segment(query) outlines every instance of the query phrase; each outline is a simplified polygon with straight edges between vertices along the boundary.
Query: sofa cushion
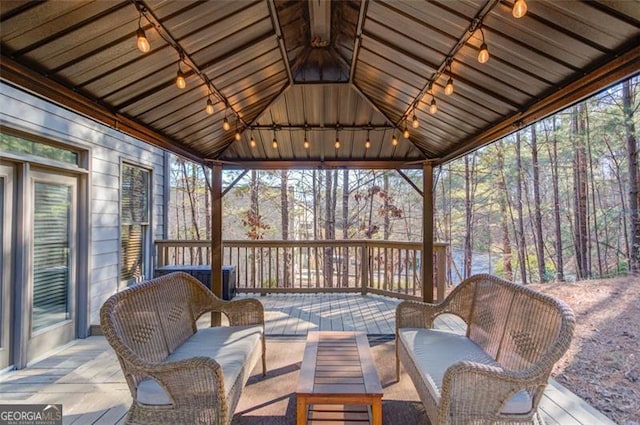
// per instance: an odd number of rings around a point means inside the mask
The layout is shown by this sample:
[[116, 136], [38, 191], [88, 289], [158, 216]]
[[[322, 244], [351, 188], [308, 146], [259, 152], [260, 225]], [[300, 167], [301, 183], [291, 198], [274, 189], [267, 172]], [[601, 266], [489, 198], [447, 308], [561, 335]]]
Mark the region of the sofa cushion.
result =
[[[254, 349], [261, 344], [262, 326], [236, 326], [232, 327], [213, 327], [199, 330], [167, 357], [165, 361], [174, 361], [183, 360], [199, 356], [210, 357], [217, 361], [221, 366], [223, 375], [225, 392], [229, 392], [240, 377], [243, 368], [246, 364]], [[152, 405], [169, 405], [172, 401], [155, 379], [146, 379], [139, 383], [137, 390], [137, 401], [143, 404]]]
[[[400, 328], [399, 335], [401, 342], [407, 350], [412, 360], [420, 372], [422, 379], [426, 382], [432, 397], [439, 402], [441, 394], [444, 375], [448, 367], [460, 361], [466, 360], [489, 365], [499, 366], [497, 362], [492, 358], [478, 345], [465, 336], [441, 330], [416, 328]], [[527, 391], [519, 391], [504, 404], [502, 414], [523, 414], [529, 412], [532, 408], [532, 400]]]

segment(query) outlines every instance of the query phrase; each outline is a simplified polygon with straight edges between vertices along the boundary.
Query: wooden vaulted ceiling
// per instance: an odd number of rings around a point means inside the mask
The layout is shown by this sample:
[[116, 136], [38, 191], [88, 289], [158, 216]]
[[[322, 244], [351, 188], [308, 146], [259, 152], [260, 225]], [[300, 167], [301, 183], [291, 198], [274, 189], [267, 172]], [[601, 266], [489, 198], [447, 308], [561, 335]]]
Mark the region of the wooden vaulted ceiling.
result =
[[[143, 0], [139, 1], [1, 1], [0, 6], [1, 59], [0, 78], [10, 84], [15, 84], [142, 139], [198, 161], [220, 161], [245, 167], [346, 166], [377, 168], [411, 166], [425, 160], [446, 161], [485, 144], [640, 71], [640, 3], [626, 0], [572, 1], [528, 0], [529, 12], [519, 20], [511, 15], [513, 0], [381, 1], [377, 0], [311, 1], [268, 0], [196, 1]], [[140, 21], [152, 48], [145, 54], [136, 49], [136, 33]], [[486, 64], [478, 64], [477, 58], [483, 35], [492, 57]], [[186, 75], [187, 87], [181, 90], [174, 84], [179, 65]], [[455, 90], [449, 97], [443, 93], [448, 77], [453, 78]], [[214, 114], [208, 115], [204, 108], [209, 97], [214, 103]], [[438, 112], [428, 113], [432, 97], [438, 102]], [[412, 129], [410, 119], [415, 113], [421, 125]], [[231, 125], [227, 132], [220, 126], [226, 115]], [[407, 122], [411, 134], [408, 140], [401, 136]], [[399, 139], [397, 146], [390, 143], [394, 133]], [[240, 142], [234, 139], [236, 129], [242, 134]]]

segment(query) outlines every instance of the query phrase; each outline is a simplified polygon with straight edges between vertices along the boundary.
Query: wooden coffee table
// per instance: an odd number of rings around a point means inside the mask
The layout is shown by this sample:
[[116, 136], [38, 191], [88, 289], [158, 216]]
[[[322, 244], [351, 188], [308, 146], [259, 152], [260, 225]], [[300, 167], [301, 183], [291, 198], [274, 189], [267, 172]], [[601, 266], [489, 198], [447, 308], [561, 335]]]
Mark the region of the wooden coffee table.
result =
[[312, 423], [317, 420], [356, 421], [369, 420], [372, 425], [382, 425], [382, 387], [373, 360], [366, 335], [361, 332], [313, 331], [308, 333], [307, 341], [298, 381], [297, 396], [297, 425]]

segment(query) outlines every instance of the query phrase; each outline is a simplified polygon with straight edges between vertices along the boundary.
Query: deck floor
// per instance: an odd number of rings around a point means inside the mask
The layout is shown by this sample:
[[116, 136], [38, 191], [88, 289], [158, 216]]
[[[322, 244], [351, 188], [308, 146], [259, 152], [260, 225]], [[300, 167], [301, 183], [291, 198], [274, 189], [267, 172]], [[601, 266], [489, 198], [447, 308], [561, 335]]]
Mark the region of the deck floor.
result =
[[[0, 375], [0, 403], [63, 404], [65, 425], [99, 424], [103, 425], [122, 424], [131, 400], [129, 392], [115, 355], [102, 336], [77, 341], [25, 369]], [[361, 330], [371, 335], [394, 334], [394, 310], [399, 301], [378, 296], [363, 296], [352, 294], [297, 294], [257, 297], [264, 303], [268, 346], [270, 338], [292, 337], [302, 339], [308, 330]], [[575, 425], [614, 424], [609, 419], [552, 379], [540, 404], [543, 415], [549, 425]], [[454, 330], [462, 329], [454, 320], [444, 320], [437, 325]]]

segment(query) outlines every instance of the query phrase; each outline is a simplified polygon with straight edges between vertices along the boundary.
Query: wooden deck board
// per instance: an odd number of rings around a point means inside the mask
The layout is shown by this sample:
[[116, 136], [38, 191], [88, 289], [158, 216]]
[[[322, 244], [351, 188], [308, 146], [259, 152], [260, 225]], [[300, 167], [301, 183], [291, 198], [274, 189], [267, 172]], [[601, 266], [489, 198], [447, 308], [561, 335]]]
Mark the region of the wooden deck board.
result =
[[[92, 337], [79, 341], [25, 369], [0, 375], [0, 399], [4, 403], [63, 403], [64, 423], [71, 425], [91, 424], [98, 425], [122, 424], [131, 400], [129, 391], [115, 356], [103, 337]], [[331, 326], [340, 326], [345, 330], [357, 330], [373, 334], [393, 334], [395, 327], [395, 309], [399, 300], [376, 296], [361, 296], [357, 294], [283, 294], [274, 296], [257, 297], [265, 307], [266, 327], [268, 335], [275, 338], [279, 336], [306, 336], [308, 330], [319, 330], [321, 319], [326, 318]], [[542, 414], [549, 425], [573, 425], [614, 424], [608, 418], [554, 380], [550, 380], [541, 403]], [[439, 327], [464, 333], [464, 326], [452, 319], [445, 317], [436, 322]]]

